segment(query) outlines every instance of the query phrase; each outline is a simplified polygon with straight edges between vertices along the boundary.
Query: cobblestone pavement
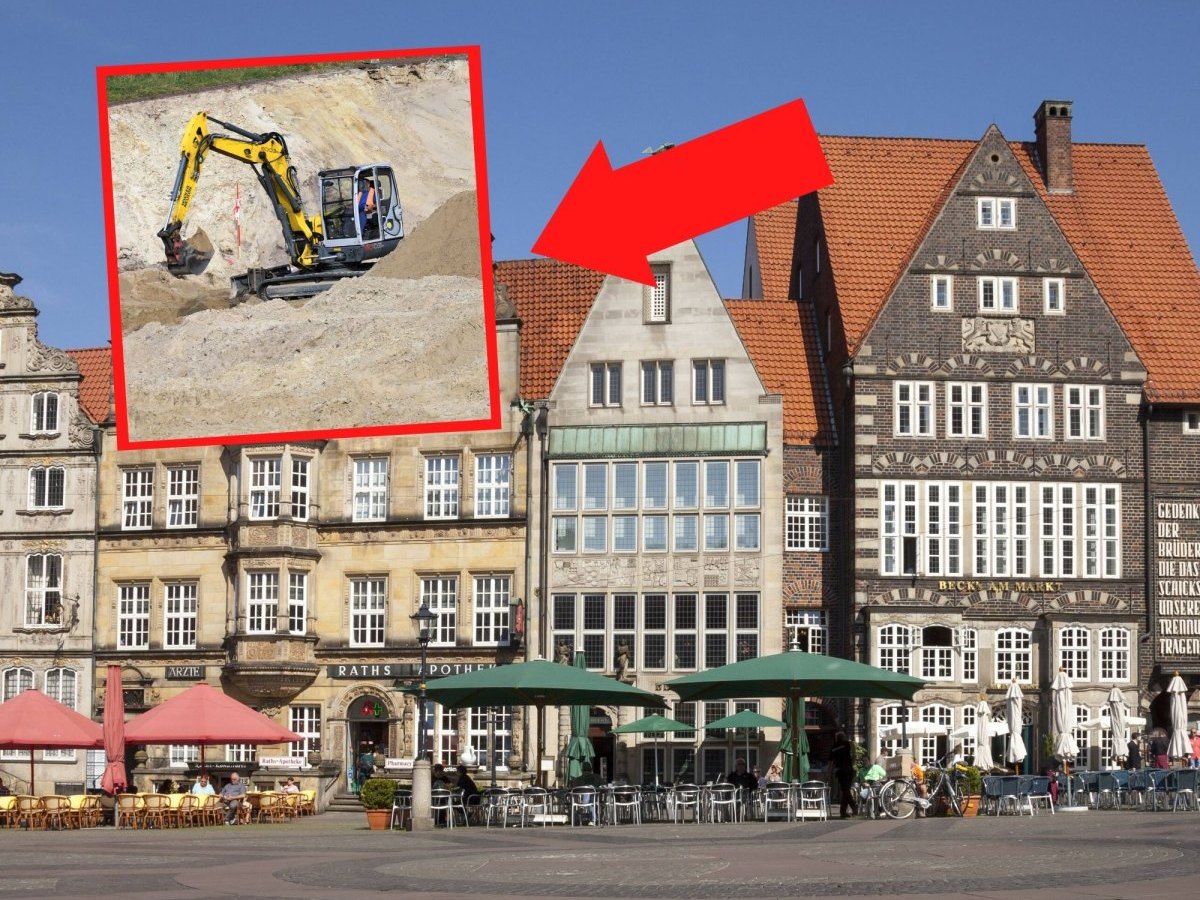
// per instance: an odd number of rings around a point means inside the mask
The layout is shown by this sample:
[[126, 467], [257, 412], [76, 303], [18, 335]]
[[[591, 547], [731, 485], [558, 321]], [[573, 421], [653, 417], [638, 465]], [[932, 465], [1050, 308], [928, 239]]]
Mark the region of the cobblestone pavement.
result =
[[139, 832], [104, 829], [64, 832], [0, 832], [0, 898], [83, 898], [116, 896], [148, 900], [175, 898], [354, 898], [378, 894], [402, 894], [407, 898], [595, 897], [684, 898], [911, 896], [1021, 898], [1142, 898], [1195, 896], [1200, 867], [1200, 814], [1105, 811], [1029, 818], [828, 822], [716, 825], [653, 825], [600, 828], [458, 829], [419, 835], [366, 831], [362, 815], [330, 814], [287, 824]]

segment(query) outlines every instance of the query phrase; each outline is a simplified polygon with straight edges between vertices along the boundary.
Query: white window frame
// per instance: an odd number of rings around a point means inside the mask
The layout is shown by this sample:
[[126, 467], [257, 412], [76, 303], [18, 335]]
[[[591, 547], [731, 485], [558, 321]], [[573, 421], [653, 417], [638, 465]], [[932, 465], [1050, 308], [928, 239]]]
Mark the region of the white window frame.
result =
[[430, 647], [454, 647], [457, 643], [458, 577], [451, 574], [422, 576], [420, 582], [420, 600], [437, 618], [430, 628]]
[[288, 570], [288, 589], [287, 624], [288, 632], [293, 635], [303, 635], [307, 634], [308, 590], [309, 572], [299, 570]]
[[511, 630], [511, 575], [503, 574], [472, 575], [473, 595], [473, 647], [499, 647], [509, 643]]
[[674, 389], [673, 360], [643, 360], [639, 365], [641, 406], [673, 406]]
[[183, 649], [195, 649], [197, 645], [198, 621], [198, 581], [173, 581], [164, 583], [164, 602], [163, 647], [170, 650]]
[[1072, 440], [1103, 441], [1105, 437], [1106, 414], [1105, 387], [1101, 385], [1065, 385], [1063, 389], [1065, 439]]
[[[1008, 197], [978, 197], [976, 203], [977, 210], [976, 221], [976, 227], [980, 230], [1015, 230], [1017, 226], [1017, 209], [1016, 198]], [[1008, 210], [1008, 223], [1004, 222], [1004, 209]], [[987, 213], [985, 218], [985, 209]]]
[[[36, 683], [33, 669], [23, 666], [13, 666], [3, 670], [0, 674], [0, 700], [5, 702], [12, 699], [27, 690], [33, 689]], [[28, 761], [31, 757], [31, 751], [23, 750], [2, 749], [0, 753], [0, 760], [11, 761]]]
[[788, 608], [785, 612], [785, 624], [786, 636], [789, 644], [798, 643], [802, 651], [822, 655], [828, 652], [828, 632], [825, 609], [810, 609]]
[[308, 457], [295, 457], [291, 457], [291, 491], [289, 499], [290, 503], [291, 519], [295, 521], [307, 521], [309, 517], [310, 484], [312, 465], [312, 460]]
[[299, 736], [301, 740], [289, 743], [289, 755], [306, 757], [310, 753], [321, 751], [321, 706], [317, 704], [302, 704], [289, 706], [289, 729]]
[[150, 582], [128, 582], [118, 584], [117, 589], [118, 623], [118, 638], [117, 645], [119, 649], [149, 649], [150, 599]]
[[655, 286], [646, 288], [647, 292], [645, 318], [645, 323], [669, 323], [671, 316], [671, 274], [669, 266], [657, 266], [651, 266]]
[[358, 522], [386, 521], [388, 507], [389, 459], [385, 456], [354, 457], [352, 477], [353, 486], [352, 509], [352, 520]]
[[1111, 626], [1101, 629], [1098, 642], [1099, 650], [1098, 656], [1099, 660], [1098, 682], [1102, 683], [1117, 684], [1128, 684], [1131, 679], [1131, 649], [1132, 643], [1130, 629], [1119, 626]]
[[998, 629], [995, 635], [994, 668], [994, 683], [1007, 684], [1014, 680], [1021, 684], [1032, 684], [1032, 663], [1033, 649], [1031, 632], [1027, 629], [1018, 627]]
[[[1054, 412], [1055, 402], [1054, 385], [1047, 383], [1013, 383], [1012, 388], [1012, 408], [1013, 438], [1023, 440], [1053, 440], [1055, 432]], [[1022, 426], [1022, 412], [1026, 417]], [[1045, 400], [1039, 395], [1045, 391]]]
[[28, 477], [29, 487], [29, 509], [35, 510], [65, 509], [65, 466], [36, 466], [29, 469]]
[[[932, 275], [930, 281], [930, 308], [934, 311], [953, 311], [953, 275]], [[939, 293], [944, 294], [944, 302], [939, 302]], [[945, 288], [940, 293], [939, 288]]]
[[[1018, 278], [1011, 276], [977, 276], [978, 311], [982, 314], [1000, 314], [1005, 315], [1018, 313], [1020, 309], [1020, 286]], [[986, 287], [992, 288], [989, 302]]]
[[828, 496], [813, 496], [787, 495], [785, 502], [785, 551], [799, 551], [828, 552]]
[[379, 576], [355, 576], [350, 579], [350, 647], [381, 647], [386, 644], [388, 608], [389, 603], [387, 578]]
[[[46, 670], [43, 675], [44, 694], [73, 710], [77, 710], [79, 674], [76, 670], [64, 667], [54, 667]], [[73, 749], [43, 749], [43, 759], [47, 761], [53, 760], [70, 762], [75, 760], [77, 752]]]
[[254, 457], [249, 460], [251, 470], [249, 500], [249, 519], [256, 521], [263, 521], [277, 519], [280, 513], [280, 506], [282, 487], [282, 456]]
[[[988, 409], [987, 386], [986, 382], [952, 382], [946, 384], [946, 420], [945, 433], [947, 438], [976, 439], [986, 439], [988, 431]], [[955, 419], [956, 412], [960, 415], [960, 420], [956, 428]]]
[[61, 399], [58, 392], [35, 392], [31, 398], [31, 414], [30, 418], [31, 434], [56, 434], [60, 432], [59, 424], [61, 413]]
[[122, 469], [122, 530], [149, 530], [153, 524], [153, 506], [154, 472], [153, 466]]
[[891, 622], [878, 626], [876, 648], [876, 666], [882, 669], [903, 674], [911, 674], [913, 647], [912, 627], [905, 624]]
[[692, 405], [725, 405], [727, 396], [726, 359], [692, 359]]
[[974, 683], [978, 681], [978, 631], [974, 628], [967, 626], [960, 626], [959, 633], [961, 680], [968, 683]]
[[510, 453], [478, 454], [475, 459], [475, 482], [474, 513], [476, 518], [508, 518], [511, 514], [511, 493], [512, 459]]
[[620, 408], [622, 404], [622, 363], [618, 361], [602, 361], [589, 364], [588, 398], [590, 408]]
[[261, 570], [248, 570], [246, 574], [246, 634], [275, 634], [278, 630], [280, 586], [278, 570], [263, 569]]
[[[1045, 315], [1065, 315], [1065, 278], [1043, 278], [1043, 300], [1044, 306], [1043, 311]], [[1053, 293], [1057, 293], [1057, 306], [1054, 302]]]
[[458, 518], [459, 513], [459, 486], [460, 460], [459, 456], [451, 454], [425, 456], [424, 461], [425, 490], [424, 515], [425, 520], [450, 519]]
[[1092, 634], [1088, 629], [1075, 625], [1058, 628], [1058, 666], [1064, 671], [1074, 684], [1086, 683], [1091, 681]]
[[66, 624], [63, 620], [64, 615], [63, 594], [64, 556], [58, 553], [36, 553], [25, 555], [24, 625], [29, 628], [61, 628]]
[[167, 466], [168, 507], [167, 512], [167, 528], [173, 529], [186, 528], [194, 528], [198, 526], [200, 496], [199, 483], [199, 467], [194, 465]]
[[1200, 410], [1184, 410], [1182, 414], [1182, 432], [1186, 435], [1200, 435]]
[[893, 434], [897, 437], [928, 437], [935, 435], [936, 409], [936, 390], [934, 381], [896, 381], [894, 385], [894, 399]]

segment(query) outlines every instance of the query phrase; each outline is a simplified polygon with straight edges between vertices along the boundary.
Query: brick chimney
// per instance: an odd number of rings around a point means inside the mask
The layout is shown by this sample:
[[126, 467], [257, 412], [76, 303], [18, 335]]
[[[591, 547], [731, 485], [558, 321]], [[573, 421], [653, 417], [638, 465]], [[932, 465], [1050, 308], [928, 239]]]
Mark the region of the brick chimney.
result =
[[1037, 152], [1043, 178], [1050, 192], [1073, 192], [1072, 142], [1071, 127], [1072, 101], [1046, 100], [1041, 103], [1034, 116]]

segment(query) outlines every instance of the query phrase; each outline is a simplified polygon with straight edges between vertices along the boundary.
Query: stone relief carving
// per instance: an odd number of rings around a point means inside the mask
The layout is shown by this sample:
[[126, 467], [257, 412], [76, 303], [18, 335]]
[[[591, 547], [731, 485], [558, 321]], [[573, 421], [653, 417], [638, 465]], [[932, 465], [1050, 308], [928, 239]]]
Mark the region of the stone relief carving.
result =
[[641, 576], [643, 585], [649, 587], [665, 587], [667, 583], [667, 563], [665, 558], [653, 557], [648, 557], [642, 559], [642, 569]]
[[700, 578], [699, 560], [694, 557], [675, 557], [672, 568], [672, 586], [694, 588], [698, 586]]
[[761, 568], [760, 560], [756, 558], [737, 558], [734, 564], [734, 581], [737, 586], [754, 586], [759, 583]]
[[711, 579], [715, 580], [715, 583], [721, 585], [727, 584], [729, 579], [729, 562], [728, 558], [722, 557], [711, 557], [705, 559], [704, 566], [705, 586], [709, 586]]
[[37, 338], [35, 332], [31, 331], [28, 335], [28, 342], [27, 367], [30, 372], [43, 371], [73, 373], [78, 373], [78, 366], [65, 352], [42, 344]]
[[69, 428], [69, 439], [72, 446], [87, 447], [93, 446], [95, 435], [92, 424], [82, 412], [77, 410], [71, 421]]
[[963, 350], [971, 352], [1034, 352], [1034, 324], [1033, 319], [981, 316], [963, 318], [962, 323], [962, 336]]

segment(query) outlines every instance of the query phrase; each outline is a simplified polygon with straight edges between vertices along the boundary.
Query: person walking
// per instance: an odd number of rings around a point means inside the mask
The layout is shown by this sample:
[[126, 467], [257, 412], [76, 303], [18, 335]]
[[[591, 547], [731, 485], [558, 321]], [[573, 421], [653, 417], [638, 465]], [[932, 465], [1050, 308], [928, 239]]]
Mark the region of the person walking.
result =
[[852, 791], [852, 785], [855, 774], [855, 769], [853, 755], [853, 747], [848, 740], [844, 731], [838, 731], [835, 735], [835, 740], [830, 752], [830, 758], [833, 770], [839, 787], [840, 803], [840, 816], [843, 820], [849, 817], [847, 810], [852, 814], [857, 815], [857, 804]]

